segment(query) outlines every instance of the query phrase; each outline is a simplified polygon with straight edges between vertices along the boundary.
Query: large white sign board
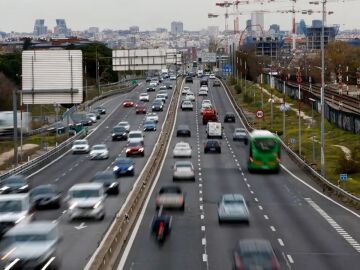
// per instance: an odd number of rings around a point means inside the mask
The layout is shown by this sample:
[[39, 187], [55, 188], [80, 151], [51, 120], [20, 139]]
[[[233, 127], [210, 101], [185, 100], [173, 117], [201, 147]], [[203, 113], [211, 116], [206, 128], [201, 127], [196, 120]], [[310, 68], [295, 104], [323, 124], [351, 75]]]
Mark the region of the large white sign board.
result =
[[113, 70], [116, 71], [146, 70], [159, 70], [167, 68], [168, 66], [177, 63], [179, 66], [181, 63], [181, 54], [177, 53], [175, 49], [140, 49], [138, 50], [112, 50], [112, 56]]
[[216, 63], [216, 53], [202, 52], [199, 55], [198, 53], [198, 58], [201, 58], [202, 59], [202, 63]]
[[36, 50], [32, 51], [23, 51], [22, 56], [22, 102], [25, 104], [52, 104], [56, 103], [63, 104], [80, 104], [83, 100], [83, 76], [82, 55], [82, 51], [78, 50]]

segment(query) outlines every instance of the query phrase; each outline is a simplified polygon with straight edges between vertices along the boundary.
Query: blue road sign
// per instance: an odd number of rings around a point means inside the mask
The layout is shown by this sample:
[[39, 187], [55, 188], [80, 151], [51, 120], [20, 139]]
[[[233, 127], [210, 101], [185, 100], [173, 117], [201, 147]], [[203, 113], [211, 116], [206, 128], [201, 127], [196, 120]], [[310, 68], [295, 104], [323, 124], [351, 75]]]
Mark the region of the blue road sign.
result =
[[296, 143], [296, 139], [292, 137], [291, 136], [290, 141], [291, 144], [295, 144]]
[[340, 180], [344, 182], [347, 181], [348, 177], [349, 176], [345, 173], [341, 174], [340, 175]]
[[223, 72], [228, 73], [232, 72], [232, 66], [229, 64], [227, 64], [223, 66]]

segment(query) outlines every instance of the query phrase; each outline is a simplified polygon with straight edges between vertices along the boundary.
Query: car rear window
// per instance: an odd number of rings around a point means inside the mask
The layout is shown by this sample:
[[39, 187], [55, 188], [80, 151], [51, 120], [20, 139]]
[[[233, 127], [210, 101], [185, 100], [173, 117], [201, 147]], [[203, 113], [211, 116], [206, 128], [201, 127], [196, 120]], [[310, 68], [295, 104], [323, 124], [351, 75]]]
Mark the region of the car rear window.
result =
[[267, 152], [265, 151], [270, 151], [274, 149], [276, 145], [276, 141], [274, 139], [270, 139], [262, 138], [260, 139], [255, 139], [254, 142], [256, 148], [262, 151]]

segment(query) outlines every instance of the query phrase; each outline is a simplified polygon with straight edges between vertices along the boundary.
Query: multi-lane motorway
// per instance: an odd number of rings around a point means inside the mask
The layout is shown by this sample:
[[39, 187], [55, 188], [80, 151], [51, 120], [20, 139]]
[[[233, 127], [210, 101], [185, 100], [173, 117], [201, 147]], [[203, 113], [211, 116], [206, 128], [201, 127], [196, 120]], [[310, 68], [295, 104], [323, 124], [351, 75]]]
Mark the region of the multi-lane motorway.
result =
[[[41, 171], [29, 178], [31, 185], [36, 186], [42, 184], [51, 183], [56, 184], [62, 192], [64, 197], [71, 186], [77, 183], [85, 182], [89, 182], [96, 172], [108, 169], [112, 170], [114, 160], [120, 156], [124, 157], [126, 141], [112, 141], [111, 136], [113, 126], [122, 121], [128, 121], [131, 126], [131, 130], [142, 129], [142, 125], [144, 120], [144, 115], [139, 115], [135, 114], [135, 108], [122, 108], [122, 102], [126, 99], [131, 99], [138, 102], [139, 93], [146, 91], [146, 85], [143, 83], [131, 92], [123, 95], [114, 96], [101, 101], [94, 105], [103, 105], [107, 110], [107, 114], [102, 117], [91, 129], [93, 129], [87, 138], [90, 145], [102, 143], [106, 143], [110, 152], [110, 158], [107, 160], [90, 160], [88, 155], [73, 155], [69, 153]], [[58, 221], [60, 231], [62, 235], [62, 240], [59, 245], [57, 262], [59, 263], [60, 269], [83, 269], [91, 256], [93, 254], [109, 226], [125, 200], [137, 177], [140, 173], [152, 151], [153, 147], [157, 140], [168, 106], [167, 103], [163, 112], [158, 112], [159, 118], [158, 128], [156, 132], [145, 132], [145, 157], [134, 157], [135, 165], [135, 177], [123, 177], [119, 178], [121, 193], [117, 196], [108, 196], [106, 200], [106, 219], [102, 221], [80, 220], [69, 222], [66, 213], [66, 204], [64, 203], [60, 210], [54, 210], [38, 211], [36, 214], [36, 220], [43, 220]], [[151, 111], [151, 105], [152, 101], [155, 97], [156, 93], [150, 92], [150, 101], [148, 105], [148, 111]], [[173, 91], [169, 90], [169, 100]]]
[[[178, 138], [175, 131], [172, 136], [167, 156], [158, 179], [136, 226], [117, 269], [233, 269], [233, 250], [238, 240], [246, 238], [264, 238], [270, 241], [280, 262], [282, 269], [359, 269], [360, 261], [360, 214], [348, 209], [332, 200], [323, 196], [321, 190], [313, 186], [311, 179], [298, 168], [285, 153], [282, 153], [282, 168], [280, 174], [251, 174], [245, 169], [249, 151], [242, 142], [234, 142], [231, 137], [235, 127], [242, 127], [240, 117], [236, 118], [236, 123], [224, 123], [224, 137], [221, 141], [222, 154], [204, 154], [203, 144], [206, 140], [205, 128], [202, 124], [199, 111], [202, 98], [197, 96], [195, 103], [197, 108], [193, 111], [182, 111], [178, 108], [176, 124], [188, 124], [191, 128], [192, 138]], [[172, 166], [176, 160], [172, 156], [172, 148], [180, 140], [187, 141], [192, 145], [193, 153], [191, 160], [196, 168], [196, 181], [183, 181], [174, 183], [181, 187], [185, 194], [185, 211], [169, 211], [173, 217], [173, 228], [170, 236], [163, 245], [159, 246], [150, 233], [150, 224], [155, 213], [155, 196], [162, 186], [172, 184]], [[223, 193], [242, 193], [247, 200], [251, 216], [249, 225], [243, 224], [218, 225], [217, 204]], [[218, 110], [221, 122], [226, 111], [235, 111], [223, 87], [214, 88], [210, 85], [207, 99], [211, 99]], [[196, 94], [199, 89], [199, 81], [195, 79], [194, 84], [187, 84]]]

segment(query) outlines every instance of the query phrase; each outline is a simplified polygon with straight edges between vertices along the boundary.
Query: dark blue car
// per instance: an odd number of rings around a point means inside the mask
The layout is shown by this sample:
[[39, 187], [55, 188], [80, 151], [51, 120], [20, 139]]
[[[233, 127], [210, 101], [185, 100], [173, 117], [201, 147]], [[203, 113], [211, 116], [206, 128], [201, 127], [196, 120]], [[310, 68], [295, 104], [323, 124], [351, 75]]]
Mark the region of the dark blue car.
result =
[[151, 120], [148, 120], [144, 122], [144, 131], [156, 131], [156, 125], [155, 121]]
[[134, 166], [135, 164], [131, 158], [119, 158], [119, 159], [115, 161], [113, 169], [113, 171], [116, 177], [121, 177], [119, 176], [127, 175], [134, 176]]

